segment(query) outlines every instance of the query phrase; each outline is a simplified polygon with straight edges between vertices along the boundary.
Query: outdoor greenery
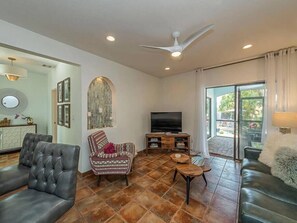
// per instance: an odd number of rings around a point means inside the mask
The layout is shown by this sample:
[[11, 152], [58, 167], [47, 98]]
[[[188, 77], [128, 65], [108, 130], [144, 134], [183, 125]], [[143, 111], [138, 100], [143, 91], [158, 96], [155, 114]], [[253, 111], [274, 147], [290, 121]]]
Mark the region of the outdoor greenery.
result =
[[[242, 104], [242, 116], [241, 120], [253, 120], [262, 121], [263, 105], [264, 90], [262, 89], [254, 89], [252, 90], [246, 90], [240, 91], [240, 95]], [[218, 111], [222, 113], [221, 119], [232, 119], [234, 111], [235, 104], [235, 95], [234, 93], [230, 93], [222, 96], [222, 98], [220, 104], [218, 108]]]

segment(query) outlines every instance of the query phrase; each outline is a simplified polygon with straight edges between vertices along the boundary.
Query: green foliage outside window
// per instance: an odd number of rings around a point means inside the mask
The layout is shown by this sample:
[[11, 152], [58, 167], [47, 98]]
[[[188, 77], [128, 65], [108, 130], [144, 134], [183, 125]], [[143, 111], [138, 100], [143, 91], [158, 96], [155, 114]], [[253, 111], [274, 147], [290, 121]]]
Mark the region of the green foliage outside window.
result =
[[[252, 90], [244, 90], [240, 91], [240, 96], [242, 100], [242, 120], [256, 120], [260, 121], [262, 120], [263, 110], [263, 104], [264, 90], [262, 89], [254, 89]], [[222, 96], [219, 107], [218, 106], [218, 111], [222, 113], [222, 117], [230, 116], [232, 112], [229, 112], [234, 109], [235, 105], [235, 95], [234, 93], [230, 93]], [[245, 99], [249, 99], [250, 100], [245, 100]], [[230, 113], [230, 115], [227, 114]]]

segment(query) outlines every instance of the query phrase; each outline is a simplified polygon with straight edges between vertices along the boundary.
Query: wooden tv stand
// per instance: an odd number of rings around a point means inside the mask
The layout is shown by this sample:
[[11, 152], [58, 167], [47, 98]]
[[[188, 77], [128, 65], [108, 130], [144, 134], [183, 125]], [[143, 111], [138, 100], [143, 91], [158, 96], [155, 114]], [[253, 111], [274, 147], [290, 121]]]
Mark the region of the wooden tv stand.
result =
[[190, 155], [190, 135], [185, 133], [174, 134], [174, 133], [170, 134], [166, 133], [149, 133], [147, 134], [146, 135], [146, 153], [148, 156], [148, 150], [158, 149], [175, 150], [186, 150]]

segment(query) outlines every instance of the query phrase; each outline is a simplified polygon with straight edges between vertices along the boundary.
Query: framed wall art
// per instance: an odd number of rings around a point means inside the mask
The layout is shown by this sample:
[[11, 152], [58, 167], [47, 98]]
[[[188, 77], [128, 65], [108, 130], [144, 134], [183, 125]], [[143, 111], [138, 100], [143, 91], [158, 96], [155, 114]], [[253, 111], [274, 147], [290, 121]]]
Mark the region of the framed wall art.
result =
[[63, 107], [65, 106], [61, 105], [58, 105], [57, 108], [57, 119], [58, 125], [63, 126], [64, 124], [64, 109]]
[[65, 82], [61, 81], [57, 83], [57, 101], [58, 103], [62, 103], [63, 101], [64, 84], [64, 83]]
[[70, 95], [71, 97], [70, 92], [70, 78], [71, 77], [67, 78], [63, 81], [63, 101], [66, 102], [70, 102]]
[[70, 104], [64, 104], [64, 125], [65, 127], [70, 128]]

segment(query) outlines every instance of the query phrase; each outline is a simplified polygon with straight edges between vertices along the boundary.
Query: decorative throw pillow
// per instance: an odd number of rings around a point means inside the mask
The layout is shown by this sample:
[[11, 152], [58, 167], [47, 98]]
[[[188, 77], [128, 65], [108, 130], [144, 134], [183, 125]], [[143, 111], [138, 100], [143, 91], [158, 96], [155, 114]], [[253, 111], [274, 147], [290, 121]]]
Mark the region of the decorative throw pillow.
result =
[[113, 143], [109, 143], [105, 145], [103, 149], [104, 153], [107, 154], [111, 154], [116, 152], [115, 148]]
[[275, 159], [272, 166], [271, 171], [272, 175], [276, 176], [282, 180], [287, 184], [297, 189], [297, 150], [286, 147], [281, 147], [276, 153], [275, 155]]
[[288, 147], [297, 150], [297, 138], [296, 134], [282, 134], [278, 132], [272, 134], [268, 136], [258, 160], [263, 163], [270, 167], [271, 167], [274, 160], [274, 157], [277, 150], [281, 147]]

